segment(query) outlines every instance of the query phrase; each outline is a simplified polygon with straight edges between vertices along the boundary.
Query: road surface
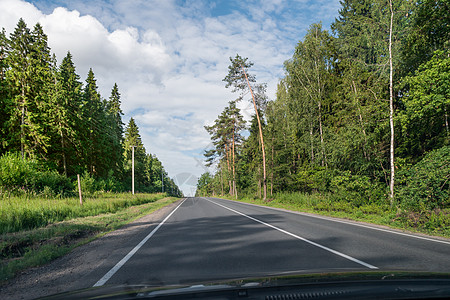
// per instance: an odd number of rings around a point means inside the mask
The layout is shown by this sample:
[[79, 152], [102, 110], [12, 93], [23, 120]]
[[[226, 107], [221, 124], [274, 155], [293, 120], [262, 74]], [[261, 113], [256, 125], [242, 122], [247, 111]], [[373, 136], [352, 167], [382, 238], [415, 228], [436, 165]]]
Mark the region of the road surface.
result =
[[9, 299], [27, 299], [77, 289], [103, 285], [148, 284], [164, 285], [247, 277], [255, 277], [276, 274], [307, 273], [320, 271], [367, 270], [409, 270], [450, 272], [450, 240], [405, 233], [363, 223], [292, 212], [215, 198], [187, 198], [88, 244], [78, 248], [69, 255], [41, 268], [20, 276], [8, 286], [0, 290], [0, 294]]
[[430, 240], [367, 227], [356, 226], [355, 223], [339, 222], [328, 219], [299, 214], [231, 201], [209, 198], [189, 198], [180, 204], [173, 213], [134, 254], [121, 264], [97, 281], [95, 285], [112, 284], [134, 284], [139, 283], [168, 284], [241, 277], [250, 277], [271, 274], [284, 274], [322, 270], [366, 270], [375, 269], [441, 271], [450, 271], [450, 242], [446, 241]]

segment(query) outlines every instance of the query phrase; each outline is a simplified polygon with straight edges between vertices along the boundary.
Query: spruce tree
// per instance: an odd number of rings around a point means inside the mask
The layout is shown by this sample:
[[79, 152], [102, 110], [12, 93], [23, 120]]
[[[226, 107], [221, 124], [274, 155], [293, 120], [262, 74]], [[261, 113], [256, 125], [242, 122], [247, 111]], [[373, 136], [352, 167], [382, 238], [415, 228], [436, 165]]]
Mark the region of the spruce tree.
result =
[[132, 147], [134, 147], [134, 154], [135, 176], [135, 189], [142, 192], [145, 187], [147, 182], [146, 169], [145, 170], [147, 156], [146, 155], [146, 151], [142, 142], [138, 127], [133, 118], [131, 118], [125, 130], [125, 136], [123, 144], [124, 150], [124, 156], [125, 160], [124, 164], [125, 172], [125, 179], [124, 177], [125, 184], [131, 191], [131, 182], [132, 160]]
[[121, 178], [123, 171], [123, 149], [122, 145], [123, 141], [123, 132], [124, 134], [122, 118], [123, 113], [120, 106], [120, 95], [117, 84], [114, 84], [108, 101], [107, 102], [108, 126], [111, 130], [110, 131], [109, 142], [110, 156], [111, 162], [110, 167], [111, 165], [113, 173], [117, 178]]

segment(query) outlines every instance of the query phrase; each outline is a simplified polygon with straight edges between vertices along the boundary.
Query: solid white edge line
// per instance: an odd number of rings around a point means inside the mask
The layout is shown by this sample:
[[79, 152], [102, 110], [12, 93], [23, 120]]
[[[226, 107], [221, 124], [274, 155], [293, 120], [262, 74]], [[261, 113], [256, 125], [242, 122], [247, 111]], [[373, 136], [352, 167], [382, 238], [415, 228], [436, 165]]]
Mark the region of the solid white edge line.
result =
[[372, 265], [362, 261], [340, 252], [319, 244], [309, 240], [275, 226], [262, 221], [252, 217], [233, 209], [213, 201], [205, 198], [204, 199], [224, 208], [250, 219], [254, 221], [279, 231], [290, 236], [308, 243], [312, 245], [320, 248], [337, 255], [357, 263], [371, 269], [378, 269], [378, 267]]
[[244, 205], [255, 206], [283, 212], [294, 214], [325, 220], [361, 227], [380, 231], [395, 234], [413, 238], [434, 242], [450, 245], [450, 242], [442, 240], [425, 237], [420, 236], [392, 230], [374, 227], [373, 226], [361, 224], [353, 222], [341, 220], [330, 217], [321, 216], [302, 212], [292, 211], [285, 209], [273, 207], [265, 206], [249, 203], [244, 202], [218, 198], [219, 199], [232, 202], [246, 204]]
[[136, 246], [123, 258], [110, 270], [98, 281], [92, 286], [94, 287], [102, 286], [128, 261], [154, 234], [172, 215], [186, 200], [188, 198], [186, 198], [155, 228]]

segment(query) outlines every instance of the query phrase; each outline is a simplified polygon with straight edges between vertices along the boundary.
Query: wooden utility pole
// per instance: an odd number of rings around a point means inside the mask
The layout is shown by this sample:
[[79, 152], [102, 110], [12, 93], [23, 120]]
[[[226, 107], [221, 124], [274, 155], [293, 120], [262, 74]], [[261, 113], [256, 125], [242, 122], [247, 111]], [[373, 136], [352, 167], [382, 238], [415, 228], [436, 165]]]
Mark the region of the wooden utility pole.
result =
[[134, 176], [135, 178], [134, 169], [134, 150], [136, 146], [131, 146], [132, 148], [132, 193], [134, 196], [135, 192], [135, 180]]
[[241, 64], [241, 67], [245, 76], [248, 86], [250, 90], [254, 106], [259, 128], [260, 139], [262, 148], [263, 166], [263, 201], [267, 200], [266, 199], [267, 194], [266, 177], [266, 168], [265, 149], [261, 123], [259, 115], [256, 104], [255, 98], [246, 73], [245, 70]]
[[80, 205], [83, 205], [82, 194], [81, 189], [81, 185], [80, 176], [81, 175], [77, 174], [78, 187], [79, 195]]

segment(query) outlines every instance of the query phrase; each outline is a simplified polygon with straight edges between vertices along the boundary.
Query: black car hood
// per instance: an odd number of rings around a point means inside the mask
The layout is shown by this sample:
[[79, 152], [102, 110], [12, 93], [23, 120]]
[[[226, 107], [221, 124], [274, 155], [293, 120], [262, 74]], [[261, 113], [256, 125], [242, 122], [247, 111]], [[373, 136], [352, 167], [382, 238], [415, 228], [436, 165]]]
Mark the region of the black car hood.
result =
[[258, 278], [243, 278], [225, 281], [201, 282], [182, 285], [155, 286], [143, 285], [125, 285], [96, 287], [54, 295], [43, 299], [362, 299], [401, 299], [450, 298], [450, 273], [436, 273], [396, 271], [369, 271], [367, 272], [319, 272], [304, 274], [270, 276]]

